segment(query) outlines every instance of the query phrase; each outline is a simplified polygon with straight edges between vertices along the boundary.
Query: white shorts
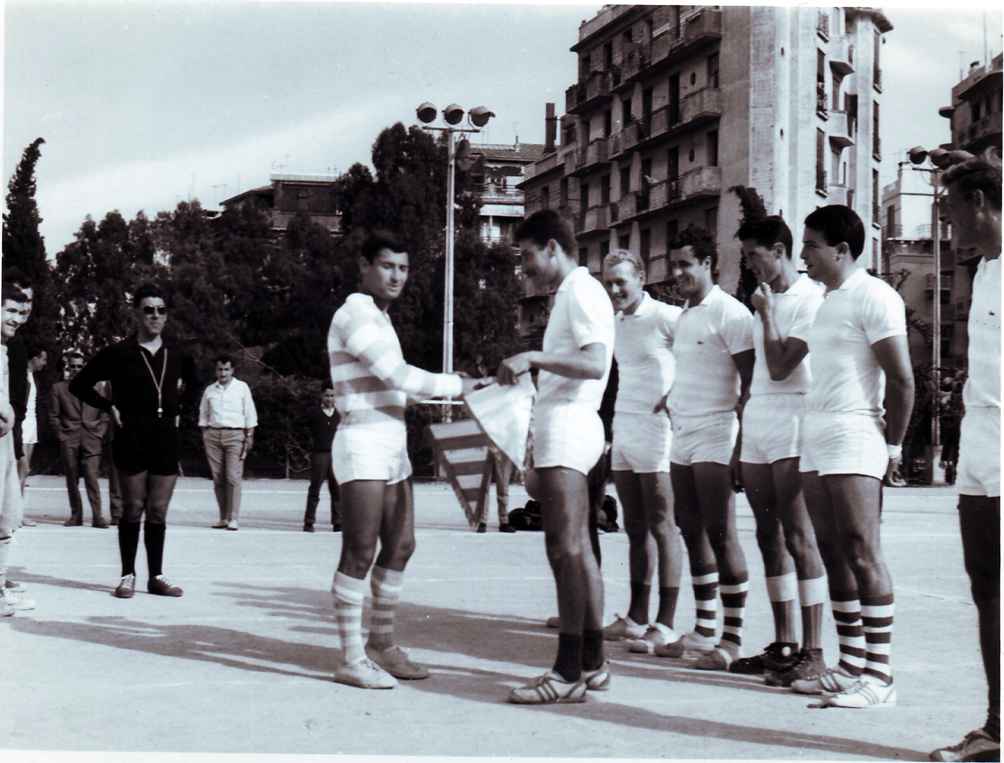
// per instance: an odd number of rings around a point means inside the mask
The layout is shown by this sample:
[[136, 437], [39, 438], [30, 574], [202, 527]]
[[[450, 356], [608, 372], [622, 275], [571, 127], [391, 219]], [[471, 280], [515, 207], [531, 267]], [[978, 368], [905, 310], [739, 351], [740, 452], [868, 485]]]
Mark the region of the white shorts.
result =
[[1000, 497], [1000, 410], [995, 407], [975, 407], [967, 410], [961, 422], [959, 453], [956, 487], [961, 495]]
[[738, 418], [734, 411], [727, 411], [698, 416], [674, 416], [672, 421], [673, 437], [670, 462], [684, 466], [690, 466], [696, 463], [714, 463], [729, 465], [734, 452], [739, 430]]
[[769, 394], [751, 397], [744, 408], [742, 423], [741, 461], [750, 464], [771, 464], [781, 460], [798, 457], [802, 416], [804, 412], [804, 394]]
[[616, 413], [613, 422], [613, 444], [610, 469], [620, 471], [631, 471], [635, 473], [669, 472], [669, 459], [673, 435], [669, 418], [664, 412], [658, 413]]
[[799, 468], [801, 472], [818, 472], [820, 476], [833, 475], [862, 475], [883, 479], [888, 469], [889, 459], [882, 420], [864, 415], [807, 411], [802, 422], [802, 436]]
[[23, 513], [23, 503], [20, 485], [20, 481], [14, 456], [13, 435], [9, 433], [0, 439], [0, 538], [12, 537], [15, 531], [19, 528]]
[[587, 475], [603, 455], [605, 444], [604, 428], [597, 412], [590, 407], [578, 404], [547, 404], [535, 406], [533, 422], [533, 468], [565, 467], [573, 469]]
[[400, 482], [411, 476], [412, 468], [408, 454], [406, 429], [403, 422], [381, 422], [337, 427], [332, 447], [332, 465], [337, 482], [343, 484], [355, 480], [379, 480], [392, 484]]
[[22, 445], [32, 445], [37, 444], [38, 440], [37, 419], [35, 416], [31, 415], [25, 418], [22, 423]]

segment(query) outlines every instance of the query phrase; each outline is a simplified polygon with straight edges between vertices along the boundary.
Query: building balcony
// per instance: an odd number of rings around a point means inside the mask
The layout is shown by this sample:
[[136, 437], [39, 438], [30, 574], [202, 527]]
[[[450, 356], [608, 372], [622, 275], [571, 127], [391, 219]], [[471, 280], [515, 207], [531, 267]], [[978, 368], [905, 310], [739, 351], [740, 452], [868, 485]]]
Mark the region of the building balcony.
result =
[[545, 156], [539, 161], [533, 164], [527, 165], [524, 171], [525, 173], [524, 177], [520, 184], [521, 185], [531, 178], [541, 175], [563, 165], [563, 158], [558, 151], [555, 151]]
[[612, 133], [607, 140], [607, 148], [608, 158], [612, 159], [623, 153], [623, 130], [619, 130]]
[[716, 166], [708, 166], [689, 171], [679, 176], [679, 199], [684, 201], [697, 198], [720, 195], [722, 190], [721, 173], [721, 168]]
[[846, 111], [831, 111], [829, 115], [828, 125], [827, 129], [829, 141], [834, 149], [840, 150], [854, 144], [854, 135], [853, 122]]
[[582, 174], [594, 168], [598, 164], [608, 161], [608, 141], [604, 138], [600, 138], [589, 143], [585, 148], [576, 154], [575, 173]]
[[607, 231], [609, 224], [609, 203], [605, 203], [592, 207], [586, 210], [584, 214], [578, 219], [577, 234], [584, 236]]
[[825, 83], [821, 81], [817, 81], [816, 100], [816, 110], [818, 115], [824, 119], [828, 119], [829, 110], [827, 102]]
[[645, 135], [639, 138], [639, 143], [646, 143], [677, 134], [686, 130], [695, 129], [720, 118], [722, 111], [720, 90], [716, 88], [703, 88], [684, 97], [674, 109], [671, 104], [654, 111], [648, 120], [642, 120], [643, 125], [647, 122], [648, 128]]
[[580, 44], [589, 37], [605, 27], [621, 16], [632, 10], [632, 6], [628, 5], [606, 5], [591, 19], [581, 22], [578, 32], [578, 40]]
[[655, 73], [673, 65], [692, 55], [703, 46], [721, 39], [722, 31], [722, 12], [713, 8], [701, 8], [680, 20], [679, 35], [671, 35], [669, 26], [665, 27], [667, 31], [655, 37], [649, 42], [632, 44], [626, 51], [622, 68], [622, 77], [618, 87], [625, 87], [639, 77]]
[[649, 64], [651, 53], [650, 45], [648, 43], [636, 42], [630, 44], [625, 48], [621, 72], [621, 80], [617, 87], [622, 86], [634, 80], [642, 70], [644, 70]]
[[622, 224], [628, 222], [638, 215], [638, 198], [641, 194], [636, 191], [623, 195], [617, 203], [618, 210], [616, 224]]
[[648, 211], [656, 211], [665, 207], [681, 199], [681, 185], [679, 176], [674, 178], [669, 178], [654, 184], [649, 188], [648, 195]]
[[999, 141], [1002, 133], [1002, 115], [1000, 111], [986, 115], [980, 119], [958, 130], [958, 138], [956, 142], [961, 146], [966, 147], [972, 146], [982, 148], [982, 143], [990, 144], [995, 140]]
[[622, 131], [622, 147], [624, 152], [631, 150], [640, 142], [646, 138], [648, 134], [649, 127], [648, 123], [641, 120], [636, 120], [627, 125]]
[[566, 113], [578, 113], [590, 110], [609, 100], [611, 89], [611, 72], [594, 70], [576, 84], [566, 90]]
[[509, 205], [522, 205], [524, 198], [523, 192], [515, 187], [511, 187], [502, 189], [491, 185], [486, 184], [478, 194], [479, 201], [484, 205], [496, 204]]
[[687, 203], [693, 200], [719, 196], [721, 192], [721, 168], [708, 166], [695, 169], [674, 178], [668, 178], [650, 185], [646, 184], [641, 190], [632, 192], [620, 199], [617, 224], [629, 222], [633, 218], [644, 216], [673, 206]]
[[830, 203], [833, 204], [843, 205], [849, 207], [853, 207], [853, 189], [844, 184], [832, 183], [827, 186], [827, 195]]
[[846, 76], [854, 71], [854, 47], [849, 38], [843, 38], [833, 42], [832, 41], [829, 49], [829, 65], [834, 74], [840, 77]]

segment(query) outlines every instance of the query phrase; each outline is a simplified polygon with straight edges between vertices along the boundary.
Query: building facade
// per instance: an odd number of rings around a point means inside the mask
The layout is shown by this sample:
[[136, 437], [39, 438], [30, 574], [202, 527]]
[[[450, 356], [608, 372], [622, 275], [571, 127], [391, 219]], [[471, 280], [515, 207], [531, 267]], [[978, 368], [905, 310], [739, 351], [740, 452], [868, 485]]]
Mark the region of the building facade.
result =
[[517, 139], [516, 144], [484, 144], [471, 146], [471, 155], [476, 158], [472, 170], [475, 191], [481, 204], [479, 215], [479, 232], [481, 240], [487, 244], [512, 243], [512, 232], [525, 215], [523, 190], [518, 187], [525, 177], [526, 169], [540, 159], [544, 151], [544, 144], [520, 144]]
[[940, 113], [951, 120], [952, 143], [954, 147], [977, 153], [993, 145], [1000, 152], [1002, 145], [1002, 68], [1003, 54], [999, 54], [988, 63], [973, 62], [968, 73], [951, 91], [952, 105], [941, 109]]
[[341, 212], [336, 208], [335, 187], [336, 176], [319, 174], [271, 174], [270, 184], [242, 192], [221, 202], [223, 209], [238, 208], [246, 204], [254, 204], [270, 218], [273, 233], [280, 234], [285, 232], [291, 219], [301, 212], [306, 212], [314, 222], [323, 226], [333, 235], [341, 235]]
[[880, 174], [881, 44], [891, 25], [880, 9], [818, 8], [611, 5], [581, 25], [573, 51], [578, 55], [578, 79], [566, 90], [565, 113], [560, 119], [560, 143], [536, 162], [524, 184], [527, 212], [552, 207], [575, 221], [582, 263], [598, 274], [604, 253], [618, 246], [638, 252], [646, 263], [649, 284], [668, 280], [668, 245], [677, 232], [696, 224], [717, 237], [720, 255], [720, 284], [734, 293], [739, 276], [739, 243], [734, 237], [740, 216], [739, 199], [728, 189], [739, 184], [757, 189], [770, 213], [782, 214], [799, 236], [800, 222], [816, 207], [839, 202], [855, 208], [869, 228], [861, 263], [878, 271], [881, 267]]

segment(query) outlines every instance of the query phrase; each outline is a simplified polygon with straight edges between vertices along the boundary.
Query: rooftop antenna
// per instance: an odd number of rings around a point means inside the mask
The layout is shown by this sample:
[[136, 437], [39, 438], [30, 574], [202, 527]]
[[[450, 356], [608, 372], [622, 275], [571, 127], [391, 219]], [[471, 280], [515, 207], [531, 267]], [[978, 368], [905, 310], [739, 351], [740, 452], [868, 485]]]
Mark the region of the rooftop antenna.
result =
[[959, 80], [963, 79], [964, 75], [964, 58], [965, 50], [958, 50], [959, 58]]
[[514, 146], [518, 148], [519, 144], [519, 137], [518, 133], [519, 121], [513, 123], [514, 132], [515, 136], [515, 141]]
[[982, 13], [982, 23], [984, 55], [984, 64], [986, 65], [990, 63], [987, 31], [987, 12], [985, 8]]

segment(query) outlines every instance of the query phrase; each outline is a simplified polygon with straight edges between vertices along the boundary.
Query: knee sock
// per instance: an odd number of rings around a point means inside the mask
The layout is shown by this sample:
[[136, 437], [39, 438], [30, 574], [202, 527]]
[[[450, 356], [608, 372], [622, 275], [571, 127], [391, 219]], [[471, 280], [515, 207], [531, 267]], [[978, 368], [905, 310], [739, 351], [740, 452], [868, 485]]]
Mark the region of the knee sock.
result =
[[649, 623], [649, 617], [651, 585], [641, 582], [636, 582], [632, 581], [630, 585], [631, 597], [628, 615], [634, 622], [643, 625]]
[[860, 675], [865, 668], [866, 644], [862, 624], [861, 604], [856, 594], [831, 590], [830, 594], [832, 610], [837, 630], [839, 646], [839, 666], [852, 675]]
[[717, 604], [719, 576], [717, 570], [705, 573], [692, 574], [692, 583], [694, 592], [696, 613], [696, 622], [694, 632], [698, 635], [710, 638], [715, 637], [717, 626]]
[[796, 572], [792, 572], [766, 578], [766, 584], [768, 595], [775, 621], [775, 642], [792, 643], [797, 639], [782, 637], [786, 634], [795, 635], [794, 619], [795, 601], [798, 591]]
[[362, 615], [366, 589], [366, 580], [357, 579], [337, 571], [333, 578], [332, 589], [337, 628], [342, 647], [344, 663], [350, 663], [362, 659], [365, 655], [362, 639]]
[[892, 682], [891, 659], [891, 645], [894, 615], [894, 595], [891, 593], [879, 596], [861, 597], [861, 612], [866, 648], [866, 662], [864, 675], [887, 684]]
[[817, 578], [798, 580], [798, 594], [801, 607], [803, 628], [802, 637], [802, 648], [809, 648], [809, 645], [813, 645], [817, 648], [821, 648], [822, 642], [821, 626], [822, 622], [822, 609], [827, 597], [827, 585], [825, 575]]
[[368, 643], [377, 649], [384, 649], [394, 644], [394, 622], [403, 582], [403, 572], [391, 570], [374, 565], [371, 576], [372, 605]]
[[582, 648], [582, 668], [585, 670], [595, 670], [601, 667], [604, 662], [603, 639], [603, 633], [601, 629], [593, 630], [587, 629], [583, 631]]
[[146, 551], [149, 575], [151, 579], [161, 574], [165, 539], [166, 525], [146, 521], [143, 529], [144, 543]]
[[140, 531], [140, 522], [128, 522], [123, 519], [118, 526], [118, 539], [121, 563], [121, 573], [123, 577], [130, 574], [135, 575], [135, 561], [138, 547]]
[[578, 681], [581, 676], [583, 644], [583, 635], [559, 633], [558, 653], [554, 665], [553, 670], [565, 680], [571, 682]]
[[673, 628], [675, 613], [679, 592], [679, 587], [659, 587], [659, 606], [656, 621], [670, 628]]
[[723, 581], [720, 588], [724, 616], [723, 623], [723, 632], [721, 640], [721, 645], [735, 648], [737, 651], [741, 646], [745, 605], [748, 591], [748, 579], [726, 583]]

